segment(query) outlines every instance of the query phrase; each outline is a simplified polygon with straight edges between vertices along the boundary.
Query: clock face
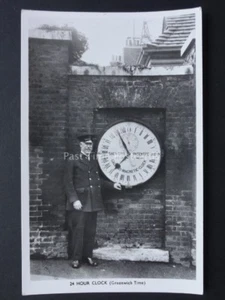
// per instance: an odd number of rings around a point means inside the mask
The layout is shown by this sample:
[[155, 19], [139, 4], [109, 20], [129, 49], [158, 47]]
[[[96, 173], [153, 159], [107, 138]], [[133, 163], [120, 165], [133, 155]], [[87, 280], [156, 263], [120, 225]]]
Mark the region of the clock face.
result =
[[118, 182], [122, 185], [134, 186], [145, 182], [151, 178], [154, 175], [158, 168], [161, 160], [161, 148], [158, 139], [152, 131], [144, 125], [140, 123], [132, 121], [123, 121], [112, 126], [104, 133], [99, 142], [97, 152], [98, 161], [101, 169], [108, 179], [114, 182]]

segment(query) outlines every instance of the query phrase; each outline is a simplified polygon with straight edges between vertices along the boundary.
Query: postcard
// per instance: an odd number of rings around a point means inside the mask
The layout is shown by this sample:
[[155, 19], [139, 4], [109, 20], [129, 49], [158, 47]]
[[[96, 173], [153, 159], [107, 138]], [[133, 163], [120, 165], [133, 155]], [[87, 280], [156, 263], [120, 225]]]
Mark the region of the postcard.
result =
[[202, 17], [201, 8], [183, 10], [128, 13], [56, 12], [23, 10], [21, 14], [21, 102], [22, 254], [22, 295], [40, 294], [129, 292], [142, 293], [149, 292], [203, 294], [203, 184], [202, 37]]

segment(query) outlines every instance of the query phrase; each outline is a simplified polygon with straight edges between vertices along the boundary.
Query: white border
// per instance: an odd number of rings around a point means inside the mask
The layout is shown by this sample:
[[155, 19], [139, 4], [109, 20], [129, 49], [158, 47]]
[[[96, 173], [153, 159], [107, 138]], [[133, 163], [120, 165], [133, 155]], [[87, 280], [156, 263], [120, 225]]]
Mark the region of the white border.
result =
[[203, 201], [203, 81], [202, 74], [203, 76], [202, 65], [202, 59], [203, 55], [202, 46], [202, 11], [199, 7], [196, 11], [196, 264], [196, 280], [201, 287], [203, 295], [203, 259], [204, 255], [203, 250], [203, 214], [204, 210]]
[[30, 233], [29, 226], [29, 122], [29, 77], [28, 43], [28, 18], [27, 12], [23, 11], [21, 13], [21, 213], [22, 247], [22, 290], [23, 294], [29, 294], [30, 286], [30, 248], [29, 237]]
[[[61, 280], [59, 285], [59, 280], [43, 281], [31, 281], [30, 276], [30, 266], [29, 225], [29, 131], [28, 122], [29, 118], [28, 110], [29, 106], [28, 67], [28, 22], [29, 18], [47, 15], [51, 14], [51, 18], [62, 17], [63, 14], [68, 15], [77, 13], [66, 12], [28, 11], [22, 10], [21, 17], [21, 200], [22, 252], [22, 295], [48, 294], [71, 293], [114, 292], [140, 292], [175, 293], [198, 294], [203, 294], [203, 113], [202, 104], [203, 100], [202, 93], [202, 10], [199, 8], [171, 11], [149, 12], [149, 14], [156, 15], [177, 15], [185, 13], [196, 13], [196, 155], [197, 159], [196, 164], [196, 256], [196, 280], [164, 279], [157, 279], [133, 278], [101, 279], [108, 282], [105, 290], [102, 286], [90, 285], [92, 286], [69, 286], [70, 280]], [[115, 285], [110, 284], [111, 281], [130, 281], [141, 280], [147, 283], [143, 286], [133, 285], [129, 286]], [[76, 14], [89, 17], [91, 13], [79, 13]], [[129, 18], [133, 13], [119, 13]], [[107, 13], [93, 13], [93, 15], [105, 14]], [[146, 12], [141, 12], [137, 14], [146, 14]], [[75, 283], [80, 280], [73, 280]], [[89, 280], [91, 283], [94, 279]]]

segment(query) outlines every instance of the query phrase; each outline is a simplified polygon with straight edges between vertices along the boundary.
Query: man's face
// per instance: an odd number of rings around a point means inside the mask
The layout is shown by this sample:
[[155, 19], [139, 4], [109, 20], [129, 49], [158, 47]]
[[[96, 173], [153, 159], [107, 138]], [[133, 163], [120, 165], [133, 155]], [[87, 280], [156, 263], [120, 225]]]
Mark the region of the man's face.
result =
[[93, 147], [93, 142], [90, 140], [84, 142], [80, 142], [80, 146], [81, 152], [82, 152], [86, 155], [90, 155], [91, 151], [92, 153]]

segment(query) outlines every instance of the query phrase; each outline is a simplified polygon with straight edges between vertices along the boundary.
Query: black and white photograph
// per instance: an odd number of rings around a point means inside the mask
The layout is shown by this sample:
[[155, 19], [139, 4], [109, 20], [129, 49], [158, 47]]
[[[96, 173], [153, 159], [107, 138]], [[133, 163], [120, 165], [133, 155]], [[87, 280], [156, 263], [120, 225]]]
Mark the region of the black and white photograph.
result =
[[22, 10], [21, 17], [21, 130], [22, 278], [23, 295], [68, 293], [147, 292], [203, 294], [203, 166], [202, 85], [202, 18], [201, 7], [183, 10], [128, 13], [59, 12]]

